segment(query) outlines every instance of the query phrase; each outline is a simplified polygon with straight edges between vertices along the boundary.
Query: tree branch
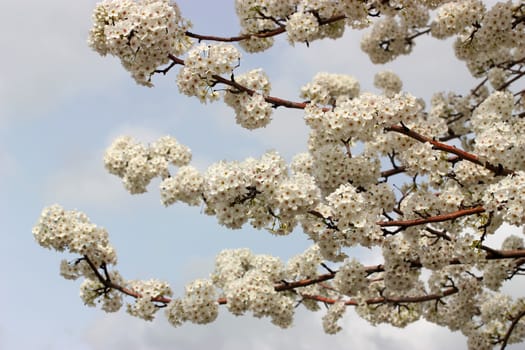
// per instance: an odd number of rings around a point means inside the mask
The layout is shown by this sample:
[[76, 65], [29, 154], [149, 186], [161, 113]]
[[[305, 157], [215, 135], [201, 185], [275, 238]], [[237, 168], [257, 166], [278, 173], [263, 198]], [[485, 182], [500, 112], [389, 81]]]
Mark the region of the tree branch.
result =
[[[454, 286], [440, 294], [428, 295], [413, 297], [383, 297], [368, 299], [366, 304], [376, 304], [388, 302], [393, 303], [410, 303], [421, 302], [438, 299], [455, 293], [458, 291]], [[305, 279], [293, 282], [282, 282], [274, 285], [274, 290], [278, 292], [290, 290], [311, 285], [333, 279], [336, 275], [338, 271], [320, 275], [314, 278]], [[126, 295], [135, 298], [142, 298], [141, 294], [111, 281], [109, 277], [105, 278], [98, 270], [88, 256], [84, 256], [84, 258], [96, 276], [99, 281], [105, 288], [117, 290]], [[487, 253], [486, 260], [525, 258], [525, 249], [517, 250], [491, 250]], [[372, 274], [384, 271], [384, 264], [365, 266], [365, 271], [368, 276]], [[336, 300], [318, 296], [311, 296], [300, 294], [304, 297], [330, 304], [336, 302]], [[150, 301], [167, 304], [173, 299], [163, 296], [152, 297]], [[411, 267], [416, 268], [422, 268], [421, 262], [416, 261], [411, 263]], [[462, 264], [458, 259], [454, 259], [449, 262], [452, 266]], [[227, 303], [227, 298], [218, 298], [217, 303], [222, 305]], [[357, 301], [351, 300], [346, 302], [347, 305], [357, 305]]]
[[505, 349], [509, 339], [514, 329], [517, 325], [520, 320], [525, 316], [525, 310], [523, 310], [514, 318], [513, 318], [512, 322], [503, 339], [501, 347], [501, 350], [503, 350]]
[[[295, 102], [271, 96], [264, 96], [266, 102], [270, 103], [276, 107], [281, 106], [289, 108], [300, 109], [304, 109], [308, 102]], [[251, 96], [257, 92], [244, 86], [240, 84], [232, 79], [228, 79], [218, 75], [213, 74], [212, 77], [215, 81], [234, 88], [240, 92], [244, 92]], [[167, 55], [171, 60], [177, 64], [181, 65], [185, 65], [184, 60], [177, 57], [171, 54]]]
[[506, 169], [499, 165], [498, 166], [479, 160], [479, 157], [473, 154], [457, 148], [453, 146], [440, 142], [429, 137], [424, 136], [412, 130], [405, 126], [399, 125], [393, 125], [385, 128], [386, 131], [390, 131], [399, 133], [405, 135], [423, 143], [427, 142], [433, 145], [435, 149], [454, 154], [460, 158], [464, 160], [469, 161], [473, 163], [481, 166], [491, 171], [496, 175], [509, 175], [514, 173], [512, 170]]
[[[398, 304], [403, 303], [417, 303], [434, 300], [439, 300], [444, 297], [445, 297], [456, 293], [460, 291], [456, 287], [446, 288], [443, 292], [434, 294], [426, 294], [421, 296], [401, 297], [380, 297], [367, 299], [365, 303], [369, 305], [377, 304], [390, 303]], [[316, 295], [300, 294], [303, 298], [322, 302], [326, 304], [335, 304], [338, 300], [326, 297]], [[359, 303], [355, 300], [351, 299], [346, 301], [345, 300], [345, 305], [352, 306], [357, 306]]]
[[[272, 30], [267, 30], [255, 33], [251, 33], [235, 36], [225, 37], [209, 35], [205, 35], [194, 33], [190, 31], [186, 31], [185, 35], [192, 38], [197, 39], [199, 42], [204, 40], [222, 42], [237, 42], [250, 39], [254, 37], [259, 38], [266, 38], [276, 36], [286, 32], [286, 27], [279, 27]], [[327, 19], [323, 19], [319, 20], [319, 26], [330, 24], [342, 20], [346, 19], [346, 15], [336, 15]]]
[[384, 227], [398, 226], [399, 227], [407, 227], [420, 225], [428, 223], [441, 222], [455, 219], [461, 217], [485, 212], [485, 209], [481, 206], [465, 209], [461, 209], [457, 211], [450, 213], [428, 217], [429, 218], [425, 218], [406, 220], [400, 220], [382, 221], [377, 223], [379, 226]]

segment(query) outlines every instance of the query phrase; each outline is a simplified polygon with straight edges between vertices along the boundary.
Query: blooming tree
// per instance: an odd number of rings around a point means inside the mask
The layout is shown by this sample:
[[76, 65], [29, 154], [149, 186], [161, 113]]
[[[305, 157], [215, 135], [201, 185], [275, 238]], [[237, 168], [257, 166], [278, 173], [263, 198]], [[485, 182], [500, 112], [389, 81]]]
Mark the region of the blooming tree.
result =
[[[275, 151], [241, 161], [220, 161], [202, 172], [191, 165], [191, 150], [168, 135], [147, 146], [125, 135], [115, 140], [104, 154], [105, 169], [119, 177], [130, 194], [144, 193], [153, 178], [161, 177], [160, 194], [164, 206], [179, 202], [203, 207], [205, 214], [215, 216], [220, 225], [237, 230], [248, 224], [278, 236], [300, 229], [312, 242], [310, 248], [285, 262], [274, 256], [253, 254], [249, 249], [224, 250], [218, 254], [211, 277], [190, 282], [181, 298], [174, 298], [169, 284], [158, 280], [138, 281], [125, 279], [116, 269], [117, 256], [106, 231], [90, 222], [85, 214], [55, 205], [45, 208], [32, 233], [41, 246], [78, 254], [78, 260], [61, 262], [61, 275], [67, 279], [83, 278], [80, 295], [85, 304], [113, 313], [121, 308], [126, 296], [128, 313], [150, 321], [161, 308], [174, 327], [186, 322], [205, 324], [215, 320], [221, 307], [238, 316], [250, 312], [256, 317], [269, 317], [275, 325], [285, 328], [292, 324], [297, 305], [312, 311], [328, 306], [321, 325], [328, 334], [341, 330], [337, 322], [350, 307], [372, 324], [387, 323], [401, 328], [422, 318], [466, 335], [470, 349], [490, 349], [525, 340], [525, 298], [514, 299], [499, 292], [504, 281], [524, 274], [525, 248], [522, 236], [507, 235], [500, 247], [487, 245], [486, 239], [505, 223], [521, 227], [525, 225], [525, 90], [520, 79], [525, 75], [525, 1], [506, 1], [489, 8], [481, 0], [235, 0], [241, 30], [238, 36], [224, 37], [196, 34], [175, 4], [165, 0], [106, 0], [95, 7], [88, 45], [100, 54], [116, 56], [138, 84], [151, 86], [154, 75], [176, 73], [179, 92], [209, 102], [221, 99], [234, 110], [236, 123], [250, 130], [267, 126], [277, 108], [301, 109], [310, 131], [306, 152], [297, 154], [289, 164]], [[441, 39], [453, 37], [455, 54], [480, 83], [464, 94], [437, 92], [427, 106], [420, 98], [402, 90], [402, 81], [390, 71], [376, 73], [374, 83], [383, 93], [361, 92], [359, 84], [352, 76], [320, 73], [299, 90], [300, 102], [272, 96], [270, 81], [262, 69], [240, 72], [241, 49], [252, 54], [271, 48], [276, 36], [285, 35], [291, 45], [341, 37], [346, 29], [368, 29], [360, 45], [373, 63], [384, 63], [410, 53], [418, 37], [426, 35]], [[367, 267], [351, 256], [354, 246], [381, 248], [384, 263]]]

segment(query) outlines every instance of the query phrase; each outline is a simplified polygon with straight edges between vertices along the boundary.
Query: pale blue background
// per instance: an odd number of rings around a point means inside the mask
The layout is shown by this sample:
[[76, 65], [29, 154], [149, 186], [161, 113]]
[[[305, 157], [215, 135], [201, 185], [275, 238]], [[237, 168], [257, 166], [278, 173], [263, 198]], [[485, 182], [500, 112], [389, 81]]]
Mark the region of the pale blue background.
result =
[[[465, 348], [465, 339], [459, 334], [422, 322], [401, 331], [385, 325], [375, 328], [358, 319], [350, 309], [344, 320], [345, 330], [336, 336], [323, 335], [319, 314], [300, 312], [292, 331], [282, 331], [265, 320], [231, 317], [223, 307], [219, 320], [209, 327], [187, 325], [177, 329], [168, 326], [162, 313], [152, 324], [123, 313], [109, 314], [84, 306], [78, 295], [79, 282], [66, 281], [58, 275], [58, 265], [63, 255], [42, 249], [34, 241], [30, 231], [43, 207], [54, 203], [86, 212], [92, 221], [107, 228], [119, 257], [119, 270], [128, 279], [156, 278], [169, 281], [177, 295], [192, 278], [205, 277], [212, 271], [214, 254], [225, 248], [249, 247], [258, 253], [272, 253], [285, 259], [305, 249], [309, 244], [299, 231], [287, 237], [274, 237], [263, 231], [244, 230], [228, 231], [216, 225], [214, 218], [204, 216], [199, 209], [178, 205], [166, 208], [161, 205], [156, 181], [147, 195], [131, 196], [125, 191], [119, 179], [105, 172], [102, 161], [103, 151], [117, 135], [129, 134], [146, 143], [166, 134], [172, 135], [192, 149], [195, 164], [202, 170], [214, 161], [259, 156], [267, 149], [276, 149], [289, 160], [295, 153], [305, 151], [306, 131], [301, 112], [278, 109], [274, 115], [275, 122], [263, 130], [248, 132], [235, 124], [233, 112], [221, 103], [201, 105], [197, 100], [178, 95], [174, 74], [155, 78], [156, 88], [138, 87], [114, 58], [101, 58], [85, 45], [94, 2], [86, 0], [2, 1], [0, 5], [0, 165], [0, 349], [127, 349], [317, 349], [321, 348], [420, 349]], [[455, 61], [449, 42], [440, 42], [426, 37], [418, 39], [413, 56], [404, 57], [384, 67], [372, 66], [359, 49], [360, 33], [348, 33], [342, 41], [313, 42], [309, 49], [299, 44], [294, 50], [282, 36], [275, 47], [262, 56], [244, 54], [239, 72], [262, 66], [271, 78], [274, 95], [298, 100], [298, 90], [319, 71], [350, 74], [361, 82], [362, 90], [372, 90], [373, 73], [384, 68], [393, 69], [405, 81], [404, 89], [429, 101], [432, 92], [451, 89], [464, 93], [475, 84], [462, 64]], [[232, 1], [180, 0], [183, 15], [193, 20], [195, 33], [235, 35], [238, 29]], [[366, 263], [380, 262], [379, 254], [360, 250], [355, 253]]]

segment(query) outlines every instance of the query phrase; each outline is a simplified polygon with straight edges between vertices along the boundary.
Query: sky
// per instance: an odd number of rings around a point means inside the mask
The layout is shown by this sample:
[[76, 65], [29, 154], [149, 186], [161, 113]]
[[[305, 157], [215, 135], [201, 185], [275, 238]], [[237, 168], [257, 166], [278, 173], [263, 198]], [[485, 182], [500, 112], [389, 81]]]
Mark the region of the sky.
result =
[[[293, 328], [285, 331], [275, 327], [266, 319], [230, 316], [223, 307], [217, 321], [207, 326], [185, 325], [177, 329], [168, 325], [162, 313], [152, 323], [135, 318], [122, 311], [113, 315], [84, 306], [79, 297], [79, 281], [66, 281], [59, 276], [59, 261], [67, 256], [40, 248], [30, 232], [43, 208], [54, 203], [85, 212], [94, 223], [107, 229], [119, 257], [118, 270], [128, 279], [159, 279], [169, 281], [176, 295], [182, 293], [185, 284], [196, 278], [205, 277], [212, 271], [214, 257], [221, 249], [247, 247], [258, 253], [273, 254], [285, 260], [310, 246], [305, 237], [299, 230], [286, 237], [275, 237], [266, 232], [247, 229], [229, 231], [217, 225], [215, 219], [204, 215], [199, 208], [176, 205], [165, 208], [160, 201], [157, 182], [152, 183], [147, 194], [133, 196], [126, 192], [119, 179], [105, 171], [102, 160], [104, 151], [118, 135], [130, 135], [145, 143], [170, 134], [192, 149], [194, 164], [202, 170], [219, 159], [239, 160], [275, 149], [288, 160], [295, 154], [306, 150], [307, 131], [300, 111], [277, 109], [272, 124], [261, 130], [247, 131], [235, 124], [233, 111], [221, 102], [205, 105], [178, 93], [174, 73], [154, 78], [155, 88], [138, 87], [115, 58], [99, 56], [88, 48], [86, 41], [91, 22], [91, 12], [97, 2], [88, 0], [6, 1], [0, 2], [0, 45], [3, 51], [0, 68], [0, 326], [0, 349], [98, 350], [109, 349], [223, 349], [318, 349], [322, 346], [335, 350], [351, 348], [384, 349], [456, 349], [465, 347], [465, 337], [422, 321], [400, 330], [389, 326], [372, 327], [349, 310], [342, 322], [344, 330], [335, 336], [324, 335], [321, 324], [322, 312], [314, 314], [299, 310]], [[353, 75], [360, 82], [362, 90], [376, 92], [372, 85], [374, 73], [388, 68], [403, 78], [404, 90], [429, 101], [433, 92], [447, 90], [466, 92], [475, 84], [464, 66], [454, 58], [450, 42], [441, 42], [425, 37], [418, 39], [414, 53], [383, 66], [373, 66], [359, 48], [360, 32], [348, 32], [342, 40], [315, 42], [308, 48], [302, 45], [290, 46], [280, 37], [272, 49], [260, 55], [242, 54], [240, 71], [263, 67], [272, 82], [272, 94], [298, 101], [299, 89], [320, 71]], [[192, 20], [196, 33], [234, 36], [239, 31], [233, 1], [179, 0], [182, 15]], [[378, 253], [356, 249], [355, 254], [365, 263], [379, 263]], [[509, 292], [517, 291], [516, 287], [505, 286]]]

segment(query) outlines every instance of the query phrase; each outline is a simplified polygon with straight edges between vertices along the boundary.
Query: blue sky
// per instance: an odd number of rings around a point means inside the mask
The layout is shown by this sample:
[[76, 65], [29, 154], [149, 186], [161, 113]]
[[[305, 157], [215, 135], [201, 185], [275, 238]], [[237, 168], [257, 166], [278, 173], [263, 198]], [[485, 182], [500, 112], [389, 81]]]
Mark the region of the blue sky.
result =
[[[209, 327], [186, 325], [177, 330], [166, 324], [162, 314], [151, 324], [122, 313], [108, 315], [99, 310], [85, 307], [79, 297], [79, 282], [64, 281], [58, 274], [59, 262], [65, 256], [40, 248], [30, 233], [43, 207], [56, 203], [86, 212], [93, 222], [108, 229], [119, 258], [118, 269], [128, 279], [156, 278], [169, 281], [177, 295], [192, 278], [205, 277], [212, 271], [214, 255], [224, 248], [249, 247], [256, 252], [278, 255], [285, 259], [304, 250], [309, 244], [299, 231], [285, 237], [274, 237], [265, 232], [248, 229], [229, 231], [216, 225], [215, 219], [202, 214], [200, 209], [177, 205], [166, 208], [160, 203], [157, 182], [151, 184], [147, 194], [132, 197], [126, 192], [118, 179], [104, 170], [102, 159], [105, 148], [119, 135], [129, 134], [146, 143], [164, 135], [172, 135], [192, 149], [194, 163], [202, 170], [215, 161], [261, 155], [265, 150], [276, 149], [288, 159], [306, 149], [306, 130], [300, 111], [276, 110], [273, 124], [264, 129], [250, 132], [235, 125], [233, 112], [221, 102], [207, 105], [178, 94], [174, 74], [156, 78], [152, 89], [137, 86], [114, 58], [102, 58], [88, 48], [86, 42], [94, 1], [49, 0], [41, 2], [0, 2], [0, 43], [3, 52], [0, 79], [0, 275], [0, 349], [198, 349], [213, 344], [216, 349], [278, 349], [291, 348], [318, 349], [321, 345], [337, 349], [353, 347], [414, 349], [463, 348], [465, 343], [462, 336], [425, 323], [418, 323], [402, 331], [385, 326], [375, 328], [358, 319], [350, 309], [344, 321], [346, 330], [335, 336], [323, 335], [319, 314], [300, 313], [292, 330], [282, 331], [265, 320], [232, 317], [223, 309], [219, 320]], [[414, 54], [385, 66], [373, 66], [359, 49], [360, 33], [349, 33], [340, 41], [315, 42], [308, 48], [298, 45], [293, 49], [281, 37], [271, 50], [261, 55], [243, 55], [239, 72], [262, 66], [272, 80], [272, 94], [298, 100], [299, 89], [319, 71], [349, 74], [360, 80], [362, 90], [372, 91], [373, 74], [379, 70], [391, 69], [403, 78], [405, 90], [428, 101], [433, 91], [452, 90], [464, 92], [475, 85], [464, 66], [455, 60], [449, 43], [423, 38], [418, 41]], [[182, 14], [193, 21], [195, 33], [235, 35], [238, 29], [232, 1], [180, 0]], [[361, 250], [355, 252], [368, 263], [379, 262], [377, 254], [362, 255], [367, 251]]]

